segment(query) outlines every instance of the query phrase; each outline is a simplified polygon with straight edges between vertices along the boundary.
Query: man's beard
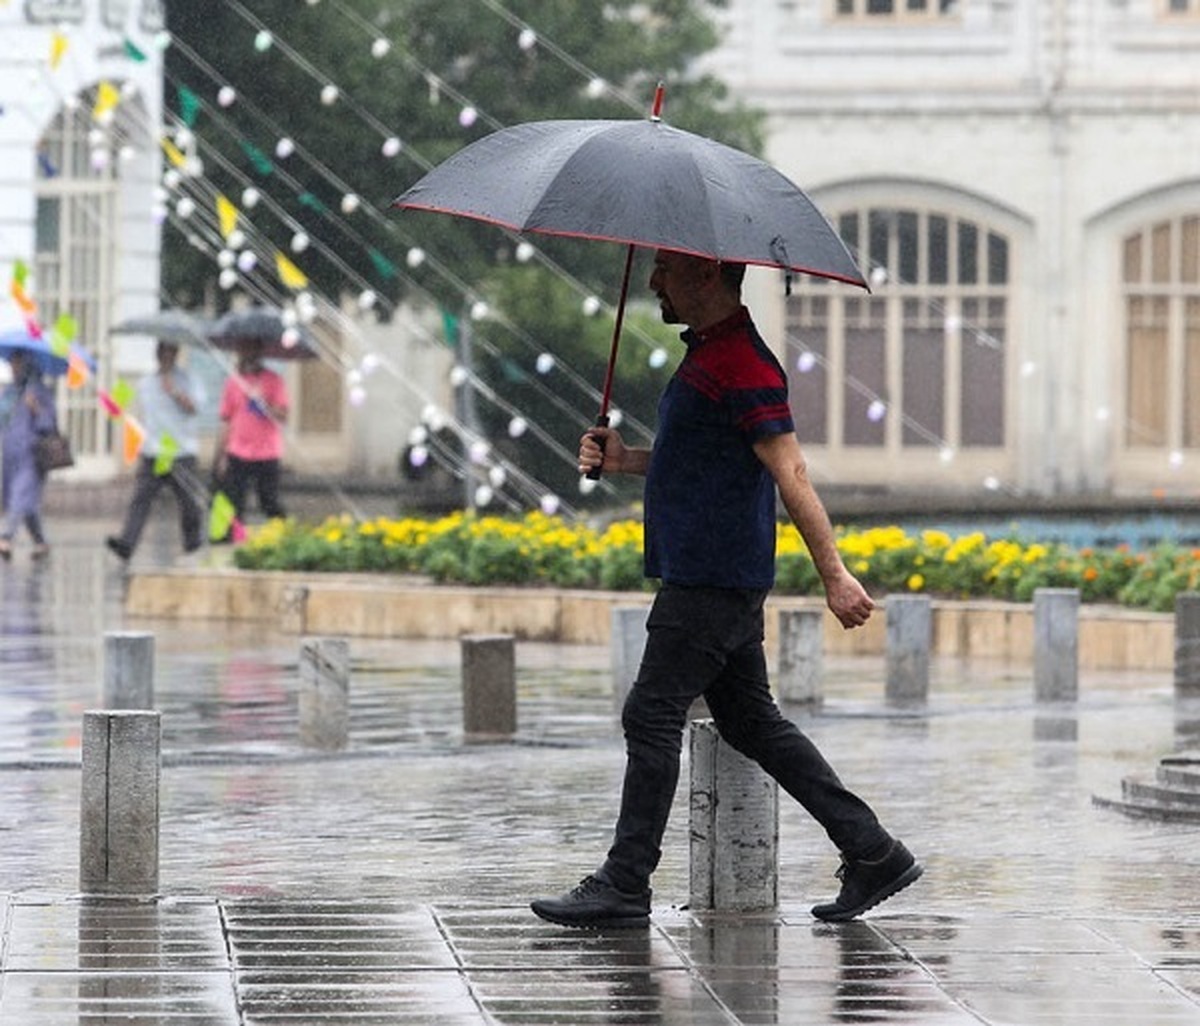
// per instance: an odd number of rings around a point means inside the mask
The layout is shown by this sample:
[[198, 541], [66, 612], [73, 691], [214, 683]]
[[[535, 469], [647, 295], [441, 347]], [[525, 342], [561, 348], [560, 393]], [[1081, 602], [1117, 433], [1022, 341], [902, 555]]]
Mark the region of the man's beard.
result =
[[660, 313], [662, 321], [666, 324], [678, 324], [682, 321], [670, 301], [665, 295], [660, 295]]

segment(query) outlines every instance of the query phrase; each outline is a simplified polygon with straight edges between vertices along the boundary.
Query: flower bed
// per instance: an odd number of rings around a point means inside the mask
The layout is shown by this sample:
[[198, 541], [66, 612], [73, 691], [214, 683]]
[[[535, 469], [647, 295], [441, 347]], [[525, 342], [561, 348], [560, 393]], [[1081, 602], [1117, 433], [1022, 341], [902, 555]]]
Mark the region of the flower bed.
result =
[[[653, 586], [642, 577], [642, 523], [622, 520], [600, 529], [534, 512], [520, 519], [455, 513], [438, 519], [417, 518], [357, 520], [345, 514], [315, 525], [277, 519], [251, 531], [247, 542], [234, 552], [235, 564], [242, 569], [421, 573], [439, 582], [479, 585], [532, 585], [613, 590], [643, 590]], [[913, 535], [895, 526], [838, 531], [838, 546], [848, 567], [876, 595], [902, 591], [954, 598], [981, 597], [1028, 602], [1039, 587], [1078, 587], [1084, 601], [1117, 603], [1160, 611], [1171, 611], [1177, 592], [1200, 587], [1200, 551], [1167, 544], [1136, 553], [1125, 546], [1108, 549], [1080, 549], [973, 533], [955, 537], [932, 529]], [[802, 540], [792, 524], [780, 525], [777, 543], [777, 592], [789, 594], [820, 594], [820, 580]]]

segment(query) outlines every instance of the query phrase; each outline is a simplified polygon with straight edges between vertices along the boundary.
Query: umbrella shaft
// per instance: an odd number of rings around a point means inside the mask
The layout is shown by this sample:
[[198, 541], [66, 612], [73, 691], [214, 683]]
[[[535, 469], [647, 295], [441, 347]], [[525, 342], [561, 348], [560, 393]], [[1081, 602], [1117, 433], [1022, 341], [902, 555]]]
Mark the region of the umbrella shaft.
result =
[[628, 248], [614, 326], [614, 330], [607, 369], [603, 389], [599, 417], [605, 418], [605, 427], [610, 403], [613, 379], [632, 267], [636, 247], [631, 244]]

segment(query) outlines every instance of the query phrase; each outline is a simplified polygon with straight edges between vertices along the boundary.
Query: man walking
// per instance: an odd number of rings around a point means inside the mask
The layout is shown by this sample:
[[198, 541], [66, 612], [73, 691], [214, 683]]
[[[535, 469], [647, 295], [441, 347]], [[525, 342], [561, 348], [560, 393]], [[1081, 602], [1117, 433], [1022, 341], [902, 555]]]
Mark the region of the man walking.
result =
[[782, 715], [770, 693], [763, 647], [763, 605], [774, 580], [776, 491], [807, 545], [823, 583], [828, 606], [846, 629], [863, 625], [872, 613], [873, 601], [840, 559], [830, 521], [810, 482], [790, 412], [784, 370], [762, 340], [740, 298], [744, 266], [659, 249], [649, 284], [659, 299], [664, 322], [684, 324], [687, 352], [659, 402], [659, 430], [652, 449], [627, 447], [616, 429], [593, 428], [580, 440], [579, 469], [645, 475], [645, 573], [662, 581], [649, 615], [643, 660], [622, 714], [628, 761], [613, 843], [601, 866], [565, 895], [535, 900], [531, 907], [541, 918], [570, 927], [646, 926], [651, 902], [650, 878], [661, 856], [660, 846], [677, 785], [683, 729], [692, 700], [702, 695], [726, 743], [755, 760], [820, 823], [842, 855], [838, 897], [811, 909], [814, 917], [832, 922], [854, 918], [916, 880], [923, 871], [908, 849], [885, 830], [869, 806], [844, 786], [813, 743]]
[[137, 388], [137, 405], [146, 433], [136, 471], [134, 489], [121, 533], [106, 538], [106, 546], [123, 561], [129, 560], [137, 546], [156, 497], [163, 485], [169, 486], [174, 494], [179, 510], [184, 556], [196, 552], [201, 546], [202, 508], [207, 493], [198, 468], [199, 442], [196, 416], [204, 402], [203, 387], [178, 365], [179, 346], [161, 339], [156, 346], [157, 373], [144, 377]]

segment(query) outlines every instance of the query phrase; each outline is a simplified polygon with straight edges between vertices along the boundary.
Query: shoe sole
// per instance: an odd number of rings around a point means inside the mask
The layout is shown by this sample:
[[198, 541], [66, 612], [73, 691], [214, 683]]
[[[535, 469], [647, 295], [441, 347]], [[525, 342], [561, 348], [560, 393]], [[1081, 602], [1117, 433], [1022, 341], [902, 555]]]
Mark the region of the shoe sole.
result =
[[888, 885], [873, 894], [867, 901], [852, 909], [840, 910], [822, 915], [813, 910], [813, 915], [820, 920], [826, 922], [840, 922], [852, 920], [873, 908], [913, 883], [923, 875], [923, 867], [919, 862], [915, 862], [907, 870]]
[[600, 919], [576, 920], [555, 915], [539, 908], [535, 905], [531, 905], [531, 910], [540, 918], [553, 924], [577, 929], [633, 929], [649, 927], [650, 919], [649, 914], [642, 916], [607, 918]]

